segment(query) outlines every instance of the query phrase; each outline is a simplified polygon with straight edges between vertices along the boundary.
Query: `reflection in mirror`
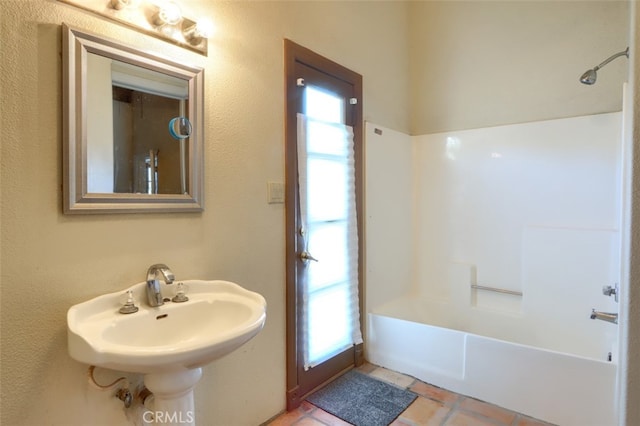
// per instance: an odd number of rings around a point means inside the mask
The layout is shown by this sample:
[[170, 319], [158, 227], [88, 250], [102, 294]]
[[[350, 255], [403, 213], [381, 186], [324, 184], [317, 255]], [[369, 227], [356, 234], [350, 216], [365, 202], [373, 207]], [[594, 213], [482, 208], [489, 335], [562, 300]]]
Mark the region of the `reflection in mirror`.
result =
[[168, 124], [177, 116], [186, 114], [186, 105], [188, 98], [188, 84], [185, 80], [90, 53], [87, 57], [87, 77], [88, 93], [97, 95], [88, 97], [87, 120], [87, 161], [88, 165], [87, 188], [89, 193], [115, 193], [178, 194], [188, 192], [183, 178], [186, 174], [184, 158], [187, 154], [185, 144], [174, 139]]
[[185, 117], [174, 117], [169, 123], [169, 127], [170, 133], [175, 139], [180, 140], [185, 139], [189, 137], [192, 131], [192, 127], [190, 121]]
[[203, 69], [185, 66], [64, 26], [65, 44], [65, 134], [67, 138], [65, 154], [65, 213], [91, 213], [145, 211], [202, 211], [202, 126]]
[[186, 146], [185, 145], [185, 140], [192, 134], [192, 126], [188, 118], [181, 116], [180, 117], [176, 117], [170, 120], [169, 125], [169, 129], [171, 136], [179, 142], [180, 148], [180, 158], [181, 162], [180, 167], [181, 172], [180, 176], [181, 180], [181, 189], [184, 194], [186, 187], [186, 166], [184, 162]]

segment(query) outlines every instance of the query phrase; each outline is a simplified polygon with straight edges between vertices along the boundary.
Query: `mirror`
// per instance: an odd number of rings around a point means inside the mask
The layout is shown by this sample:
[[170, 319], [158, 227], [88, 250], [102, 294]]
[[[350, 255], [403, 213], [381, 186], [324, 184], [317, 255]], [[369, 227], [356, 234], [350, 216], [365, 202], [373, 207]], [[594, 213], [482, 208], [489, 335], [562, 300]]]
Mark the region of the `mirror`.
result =
[[186, 65], [125, 46], [113, 41], [63, 25], [64, 88], [64, 212], [68, 214], [87, 213], [203, 211], [203, 69]]

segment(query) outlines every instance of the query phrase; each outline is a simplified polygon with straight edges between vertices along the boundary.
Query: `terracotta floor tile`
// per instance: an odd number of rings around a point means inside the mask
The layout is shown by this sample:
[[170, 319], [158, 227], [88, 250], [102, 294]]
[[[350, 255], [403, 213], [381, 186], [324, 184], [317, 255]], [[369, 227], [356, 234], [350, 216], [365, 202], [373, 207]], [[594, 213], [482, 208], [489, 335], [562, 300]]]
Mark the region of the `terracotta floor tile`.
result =
[[420, 426], [439, 426], [448, 413], [450, 408], [445, 406], [441, 403], [423, 397], [419, 397], [399, 416], [399, 420], [407, 423], [405, 424]]
[[548, 423], [535, 419], [523, 416], [519, 418], [515, 424], [517, 426], [553, 426], [552, 424]]
[[270, 426], [289, 426], [302, 418], [306, 414], [299, 409], [297, 409], [290, 412], [287, 412], [282, 414], [266, 425]]
[[317, 409], [317, 407], [309, 402], [305, 400], [306, 401], [303, 401], [297, 410], [298, 410], [304, 413], [310, 413], [315, 410]]
[[379, 379], [393, 384], [399, 387], [406, 388], [410, 386], [414, 382], [415, 378], [380, 367], [379, 366], [368, 375]]
[[325, 424], [331, 426], [351, 426], [350, 423], [346, 422], [339, 418], [319, 408], [312, 413], [312, 417], [319, 420]]
[[434, 386], [420, 381], [416, 381], [409, 389], [413, 392], [428, 398], [436, 400], [441, 402], [445, 405], [450, 406], [456, 403], [460, 397], [459, 395], [445, 389]]
[[305, 416], [311, 413], [317, 409], [317, 407], [307, 401], [303, 401], [299, 407], [294, 410], [282, 414], [266, 425], [269, 426], [289, 426], [298, 421]]
[[307, 416], [302, 418], [293, 424], [293, 425], [298, 426], [326, 426], [325, 424], [314, 418], [310, 417]]
[[508, 425], [511, 425], [515, 419], [516, 413], [491, 404], [486, 403], [472, 398], [464, 398], [460, 403], [458, 407], [460, 409], [480, 414], [483, 416], [493, 419]]
[[487, 419], [482, 419], [475, 417], [471, 414], [457, 411], [449, 418], [445, 424], [445, 426], [495, 426], [495, 423]]
[[389, 426], [414, 426], [414, 424], [408, 421], [404, 421], [403, 419], [399, 418], [398, 418], [392, 422]]
[[377, 368], [378, 368], [376, 365], [366, 362], [364, 364], [359, 367], [356, 368], [356, 370], [362, 373], [367, 374], [371, 373], [373, 371]]

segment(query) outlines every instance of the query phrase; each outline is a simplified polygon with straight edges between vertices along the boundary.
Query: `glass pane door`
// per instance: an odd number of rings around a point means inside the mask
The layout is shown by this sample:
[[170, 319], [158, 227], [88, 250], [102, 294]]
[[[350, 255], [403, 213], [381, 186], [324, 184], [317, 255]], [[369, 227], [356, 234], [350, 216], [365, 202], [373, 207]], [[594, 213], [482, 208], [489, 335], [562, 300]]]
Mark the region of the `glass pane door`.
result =
[[358, 286], [361, 286], [363, 241], [358, 240], [362, 221], [357, 218], [362, 209], [362, 105], [354, 101], [362, 95], [362, 76], [286, 39], [285, 46], [286, 89], [286, 160], [287, 325], [287, 409], [291, 410], [299, 406], [306, 396], [342, 373], [363, 362], [363, 346], [361, 342], [359, 319], [361, 306], [358, 297]]
[[361, 343], [357, 294], [358, 244], [355, 198], [355, 187], [353, 130], [344, 124], [345, 99], [340, 96], [309, 85], [305, 90], [304, 104], [307, 114], [299, 118], [304, 129], [300, 134], [298, 154], [299, 164], [302, 222], [306, 245], [305, 250], [313, 259], [307, 259], [306, 271], [302, 280], [303, 301], [303, 334], [305, 338], [303, 353], [305, 370], [311, 368], [341, 352], [357, 343]]

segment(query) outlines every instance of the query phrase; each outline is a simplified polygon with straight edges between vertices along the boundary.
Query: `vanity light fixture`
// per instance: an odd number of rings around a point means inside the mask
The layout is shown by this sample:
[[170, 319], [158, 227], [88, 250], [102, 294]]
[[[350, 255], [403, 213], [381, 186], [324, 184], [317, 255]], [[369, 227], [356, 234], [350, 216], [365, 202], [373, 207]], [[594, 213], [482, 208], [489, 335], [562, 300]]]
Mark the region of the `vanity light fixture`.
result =
[[56, 0], [59, 2], [69, 4], [133, 28], [139, 31], [202, 54], [206, 56], [208, 52], [208, 39], [213, 35], [213, 24], [207, 19], [192, 20], [182, 15], [181, 8], [177, 1], [169, 0]]

